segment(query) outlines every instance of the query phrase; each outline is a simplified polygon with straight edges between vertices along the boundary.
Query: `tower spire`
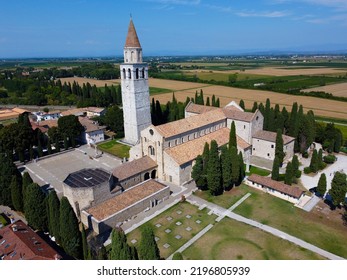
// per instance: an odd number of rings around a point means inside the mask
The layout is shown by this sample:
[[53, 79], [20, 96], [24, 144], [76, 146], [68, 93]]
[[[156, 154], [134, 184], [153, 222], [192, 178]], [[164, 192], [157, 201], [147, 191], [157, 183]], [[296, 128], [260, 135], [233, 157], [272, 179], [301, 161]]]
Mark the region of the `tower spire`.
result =
[[130, 13], [130, 22], [129, 24], [127, 38], [126, 36], [125, 48], [141, 48], [141, 46], [136, 30], [132, 19], [132, 15]]

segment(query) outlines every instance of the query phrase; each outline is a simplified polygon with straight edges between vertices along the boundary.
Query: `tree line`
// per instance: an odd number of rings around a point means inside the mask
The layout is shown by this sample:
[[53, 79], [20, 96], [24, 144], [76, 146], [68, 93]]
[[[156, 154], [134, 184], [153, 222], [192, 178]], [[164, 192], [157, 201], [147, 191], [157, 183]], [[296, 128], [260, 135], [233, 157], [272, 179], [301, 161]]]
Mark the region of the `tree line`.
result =
[[245, 176], [245, 170], [242, 152], [238, 153], [236, 135], [234, 121], [231, 127], [229, 138], [229, 142], [227, 146], [225, 145], [221, 147], [219, 152], [217, 141], [212, 140], [210, 144], [206, 143], [202, 154], [197, 156], [194, 166], [193, 166], [191, 175], [199, 189], [209, 191], [211, 195], [215, 196], [219, 195], [235, 186], [240, 185]]

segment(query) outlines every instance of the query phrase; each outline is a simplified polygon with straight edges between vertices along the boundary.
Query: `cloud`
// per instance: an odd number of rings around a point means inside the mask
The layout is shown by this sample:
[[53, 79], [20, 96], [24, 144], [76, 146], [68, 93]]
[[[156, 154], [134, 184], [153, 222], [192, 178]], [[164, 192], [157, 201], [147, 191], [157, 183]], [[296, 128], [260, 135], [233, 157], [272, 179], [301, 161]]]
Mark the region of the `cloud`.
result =
[[244, 12], [238, 12], [235, 14], [241, 17], [257, 17], [274, 18], [279, 18], [288, 16], [290, 13], [283, 11], [273, 11], [259, 12], [248, 11]]
[[214, 10], [218, 11], [219, 12], [229, 13], [236, 12], [229, 6], [223, 6], [215, 5], [205, 4], [204, 7]]

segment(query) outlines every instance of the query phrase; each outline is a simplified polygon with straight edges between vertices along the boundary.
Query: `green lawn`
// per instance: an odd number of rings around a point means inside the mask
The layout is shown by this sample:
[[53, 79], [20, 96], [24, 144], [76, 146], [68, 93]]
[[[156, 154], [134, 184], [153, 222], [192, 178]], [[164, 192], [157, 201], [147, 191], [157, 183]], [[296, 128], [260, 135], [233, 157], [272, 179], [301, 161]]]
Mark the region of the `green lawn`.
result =
[[250, 172], [246, 174], [248, 175], [255, 174], [257, 174], [261, 176], [269, 176], [267, 175], [271, 174], [271, 172], [267, 170], [257, 167], [253, 166], [250, 166]]
[[[347, 258], [347, 235], [346, 233], [347, 227], [343, 225], [343, 222], [336, 212], [332, 213], [328, 208], [321, 212], [313, 211], [308, 213], [296, 207], [292, 204], [288, 202], [272, 196], [266, 193], [251, 188], [243, 185], [243, 188], [248, 188], [252, 195], [234, 210], [234, 212], [243, 216], [260, 222], [276, 228], [306, 241], [321, 248], [340, 256]], [[334, 214], [337, 218], [333, 219]]]
[[161, 94], [168, 93], [172, 92], [172, 90], [163, 88], [151, 87], [149, 88], [150, 96], [157, 95]]
[[248, 260], [299, 260], [303, 259], [312, 260], [323, 259], [321, 256], [287, 241], [253, 227], [228, 218], [225, 218], [218, 223], [195, 243], [193, 244], [182, 253], [184, 259], [198, 260], [202, 259], [211, 260], [239, 260], [243, 259]]
[[118, 142], [117, 143], [117, 139], [115, 139], [98, 145], [98, 149], [104, 152], [106, 152], [116, 156], [120, 158], [125, 158], [123, 157], [129, 158], [129, 154], [130, 146], [125, 145]]
[[[153, 228], [155, 236], [160, 238], [157, 242], [160, 252], [161, 258], [167, 258], [195, 235], [209, 224], [214, 224], [216, 217], [215, 215], [208, 215], [209, 210], [207, 209], [200, 210], [196, 207], [186, 202], [180, 203], [172, 207], [150, 221], [148, 222]], [[127, 239], [130, 245], [132, 245], [131, 240], [136, 239], [137, 240], [136, 247], [141, 241], [141, 226], [127, 235]], [[167, 243], [171, 246], [166, 249], [163, 245]], [[179, 240], [174, 237], [178, 235], [182, 236]], [[185, 230], [188, 226], [192, 229], [189, 231]], [[165, 232], [166, 229], [171, 229], [170, 233]], [[201, 221], [201, 224], [196, 223], [197, 219]], [[187, 214], [191, 216], [191, 218], [186, 218]], [[177, 222], [181, 222], [181, 225], [176, 225]], [[173, 218], [168, 222], [168, 217]], [[155, 226], [158, 224], [162, 225], [159, 227]], [[181, 211], [182, 213], [177, 213], [177, 211]]]

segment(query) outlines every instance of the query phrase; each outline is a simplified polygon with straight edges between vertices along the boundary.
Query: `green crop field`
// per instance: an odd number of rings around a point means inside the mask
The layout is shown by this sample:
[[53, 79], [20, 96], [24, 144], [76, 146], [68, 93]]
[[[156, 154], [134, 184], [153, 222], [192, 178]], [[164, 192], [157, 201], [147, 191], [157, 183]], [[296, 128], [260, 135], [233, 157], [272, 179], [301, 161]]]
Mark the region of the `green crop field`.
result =
[[168, 93], [172, 92], [172, 90], [163, 88], [151, 87], [149, 89], [150, 92], [150, 96], [161, 94]]

